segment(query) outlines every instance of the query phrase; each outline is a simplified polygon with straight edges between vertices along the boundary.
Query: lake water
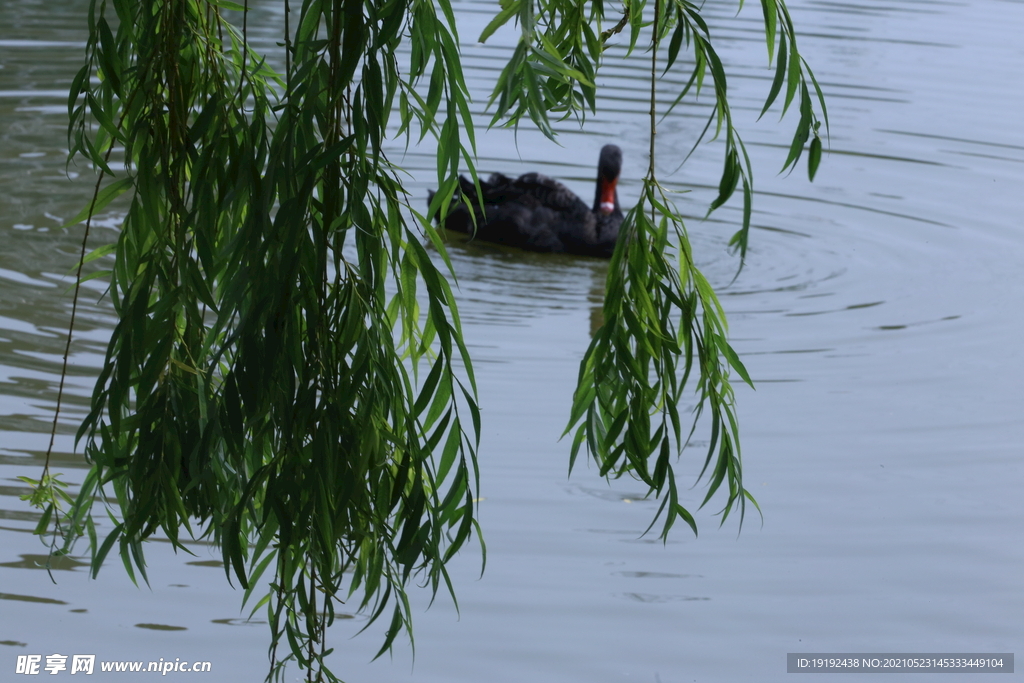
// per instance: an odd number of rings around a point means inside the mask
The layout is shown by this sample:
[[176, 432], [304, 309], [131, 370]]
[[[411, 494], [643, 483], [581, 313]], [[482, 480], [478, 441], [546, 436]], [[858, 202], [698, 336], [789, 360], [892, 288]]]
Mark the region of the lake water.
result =
[[[466, 551], [453, 566], [461, 612], [417, 590], [416, 653], [400, 642], [392, 656], [372, 663], [383, 627], [353, 638], [363, 618], [343, 619], [332, 629], [333, 669], [347, 680], [437, 683], [776, 681], [786, 679], [786, 652], [1024, 652], [1024, 315], [1024, 194], [1024, 40], [1024, 3], [995, 0], [952, 2], [792, 0], [801, 45], [828, 97], [832, 144], [813, 185], [802, 170], [778, 177], [794, 120], [755, 119], [771, 82], [756, 3], [710, 6], [713, 33], [732, 72], [735, 115], [755, 164], [756, 196], [748, 264], [733, 283], [737, 262], [724, 248], [740, 216], [732, 204], [701, 223], [718, 181], [720, 148], [707, 144], [671, 177], [703, 125], [703, 105], [686, 105], [662, 124], [659, 137], [660, 172], [680, 189], [698, 261], [718, 287], [730, 316], [732, 337], [758, 388], [737, 388], [747, 483], [765, 514], [719, 528], [713, 505], [698, 514], [699, 540], [680, 527], [666, 545], [641, 535], [655, 509], [635, 484], [603, 481], [585, 464], [567, 479], [568, 444], [559, 441], [578, 367], [597, 317], [606, 265], [599, 261], [513, 252], [478, 244], [452, 244], [465, 330], [477, 367], [485, 423], [481, 450], [481, 518], [488, 546], [488, 571], [479, 579], [479, 553]], [[213, 550], [198, 544], [193, 558], [150, 543], [150, 587], [134, 588], [115, 559], [93, 582], [83, 561], [64, 561], [49, 578], [19, 476], [38, 477], [56, 394], [80, 230], [59, 228], [85, 203], [91, 183], [66, 177], [66, 89], [83, 54], [84, 2], [4, 2], [0, 40], [0, 610], [0, 679], [11, 681], [18, 654], [96, 654], [99, 660], [212, 661], [211, 681], [258, 681], [265, 674], [267, 630], [260, 613], [248, 624]], [[601, 110], [584, 133], [563, 125], [562, 148], [529, 130], [479, 133], [480, 171], [542, 170], [590, 197], [598, 149], [613, 139], [624, 148], [623, 206], [633, 205], [646, 159], [645, 57], [613, 49], [602, 77]], [[57, 470], [79, 482], [84, 468], [71, 445], [114, 319], [95, 280], [84, 296], [57, 450]], [[473, 2], [458, 5], [467, 71], [480, 110], [513, 37], [500, 33], [485, 47], [472, 42], [495, 8]], [[413, 172], [412, 190], [426, 196], [434, 164], [429, 148], [395, 156]], [[703, 485], [690, 489], [702, 457], [696, 451], [677, 467], [688, 504], [702, 499]], [[94, 232], [95, 245], [115, 238], [116, 214]]]

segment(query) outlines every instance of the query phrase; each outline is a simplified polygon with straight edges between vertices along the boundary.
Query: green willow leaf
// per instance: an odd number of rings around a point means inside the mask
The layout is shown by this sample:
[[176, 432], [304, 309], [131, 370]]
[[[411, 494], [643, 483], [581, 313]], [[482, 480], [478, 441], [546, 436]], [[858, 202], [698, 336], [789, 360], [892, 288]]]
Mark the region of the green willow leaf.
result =
[[[764, 16], [765, 28], [765, 36], [767, 45], [769, 64], [772, 62], [776, 40], [777, 24], [777, 8], [774, 0], [762, 0], [762, 7]], [[780, 57], [785, 51], [785, 47], [780, 44]]]
[[820, 137], [819, 138], [816, 134], [810, 145], [808, 161], [808, 176], [810, 181], [813, 181], [820, 163], [822, 151], [822, 145]]
[[134, 180], [129, 177], [125, 177], [118, 180], [105, 187], [96, 196], [95, 200], [83, 209], [73, 218], [62, 227], [69, 228], [97, 215], [101, 211], [112, 201], [133, 186]]
[[779, 50], [778, 61], [776, 67], [776, 73], [768, 96], [758, 118], [764, 115], [775, 101], [780, 92], [786, 76], [787, 70], [787, 61], [786, 38], [784, 33], [779, 38]]
[[484, 29], [478, 38], [478, 42], [483, 43], [499, 28], [504, 25], [514, 16], [518, 15], [520, 11], [522, 2], [520, 0], [503, 5], [502, 11], [498, 13]]

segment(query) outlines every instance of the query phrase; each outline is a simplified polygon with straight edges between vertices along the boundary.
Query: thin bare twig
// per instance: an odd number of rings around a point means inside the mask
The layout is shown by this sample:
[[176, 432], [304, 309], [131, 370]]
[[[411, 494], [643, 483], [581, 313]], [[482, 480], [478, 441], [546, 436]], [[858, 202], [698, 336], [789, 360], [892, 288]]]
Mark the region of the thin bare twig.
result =
[[630, 11], [628, 6], [624, 6], [623, 11], [623, 16], [615, 26], [602, 32], [601, 37], [602, 43], [606, 42], [611, 36], [621, 32], [629, 21]]
[[[45, 456], [41, 480], [41, 485], [49, 479], [50, 461], [53, 450], [67, 373], [69, 356], [82, 281], [81, 276], [84, 265], [88, 239], [90, 232], [94, 208], [97, 202], [101, 184], [105, 176], [105, 171], [101, 169], [95, 186], [85, 227], [76, 274], [68, 332], [62, 363], [62, 367], [49, 443]], [[55, 525], [55, 531], [63, 537], [59, 515], [54, 515]], [[104, 158], [104, 166], [108, 162], [114, 146], [113, 138]], [[51, 501], [56, 509], [57, 502], [55, 498], [51, 496]]]

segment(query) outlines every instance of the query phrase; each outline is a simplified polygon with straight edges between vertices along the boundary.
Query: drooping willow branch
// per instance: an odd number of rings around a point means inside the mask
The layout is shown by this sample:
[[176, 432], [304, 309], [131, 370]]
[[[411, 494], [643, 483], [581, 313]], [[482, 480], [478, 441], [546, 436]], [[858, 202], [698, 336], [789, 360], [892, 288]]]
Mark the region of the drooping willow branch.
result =
[[[719, 191], [708, 212], [724, 205], [743, 182], [743, 223], [730, 242], [744, 256], [748, 239], [753, 193], [752, 167], [734, 123], [729, 103], [725, 68], [712, 44], [711, 33], [698, 6], [686, 0], [654, 0], [653, 15], [643, 16], [643, 3], [626, 1], [618, 24], [598, 36], [589, 25], [604, 18], [601, 4], [592, 5], [588, 15], [568, 3], [547, 3], [538, 8], [526, 0], [508, 2], [479, 38], [483, 40], [514, 17], [520, 24], [521, 40], [491, 95], [495, 122], [503, 119], [515, 124], [526, 115], [549, 137], [555, 135], [547, 113], [554, 111], [583, 118], [584, 109], [596, 110], [594, 74], [604, 54], [605, 42], [629, 24], [628, 55], [635, 47], [645, 25], [651, 30], [649, 164], [638, 204], [625, 218], [609, 271], [602, 328], [598, 330], [582, 362], [567, 433], [574, 433], [570, 468], [584, 445], [604, 477], [633, 476], [649, 486], [650, 494], [664, 497], [654, 521], [663, 518], [662, 537], [680, 517], [697, 532], [692, 514], [679, 503], [671, 456], [681, 454], [704, 415], [710, 416], [710, 443], [700, 477], [710, 474], [704, 505], [724, 486], [727, 492], [722, 521], [737, 507], [742, 518], [750, 494], [743, 488], [738, 429], [730, 371], [750, 384], [750, 378], [728, 341], [725, 314], [708, 282], [696, 266], [682, 217], [656, 177], [657, 86], [662, 40], [670, 35], [662, 74], [676, 66], [691, 69], [690, 79], [662, 115], [668, 115], [688, 94], [698, 95], [710, 78], [715, 103], [708, 124], [715, 123], [715, 136], [724, 138], [725, 157]], [[807, 82], [814, 82], [823, 116], [825, 102], [798, 52], [787, 9], [781, 0], [762, 0], [770, 63], [778, 40], [780, 61], [764, 109], [771, 107], [783, 82], [787, 83], [786, 109], [799, 90], [801, 115], [785, 168], [795, 163], [813, 131], [809, 168], [812, 179], [820, 157], [821, 144]], [[687, 431], [678, 407], [685, 399], [684, 389], [698, 393], [698, 403]], [[692, 61], [687, 64], [679, 60], [684, 45], [692, 50]]]
[[[472, 374], [450, 288], [421, 245], [417, 227], [443, 248], [430, 226], [409, 226], [407, 198], [381, 144], [399, 82], [411, 88], [423, 74], [440, 74], [453, 119], [468, 113], [464, 84], [456, 62], [450, 8], [439, 18], [432, 3], [408, 3], [395, 20], [383, 3], [352, 13], [353, 3], [302, 3], [298, 25], [286, 24], [284, 79], [279, 78], [250, 44], [243, 12], [240, 32], [221, 15], [231, 3], [150, 2], [115, 3], [116, 31], [98, 1], [92, 8], [87, 60], [72, 89], [72, 155], [81, 155], [117, 180], [106, 189], [133, 190], [111, 273], [111, 299], [118, 317], [87, 419], [78, 434], [93, 465], [70, 512], [71, 535], [89, 535], [95, 572], [116, 545], [132, 574], [146, 575], [142, 542], [159, 531], [184, 550], [182, 534], [209, 537], [222, 547], [226, 571], [250, 593], [271, 566], [276, 589], [258, 602], [269, 610], [273, 645], [287, 640], [288, 655], [273, 658], [273, 675], [291, 658], [309, 671], [324, 672], [325, 632], [340, 598], [356, 593], [355, 605], [376, 618], [392, 607], [392, 624], [382, 651], [412, 623], [404, 586], [414, 577], [452, 589], [443, 564], [473, 535], [479, 419]], [[402, 74], [394, 50], [412, 24], [424, 33], [425, 60]], [[446, 126], [441, 185], [455, 186], [454, 170], [463, 154], [457, 130]], [[115, 524], [103, 530], [91, 512], [97, 496], [110, 495]], [[124, 169], [115, 174], [102, 157], [116, 146], [124, 147]], [[406, 102], [420, 121], [430, 124], [438, 110]], [[416, 383], [407, 363], [429, 361], [430, 373]], [[426, 302], [425, 327], [421, 327], [421, 300]], [[398, 291], [384, 296], [389, 279]]]

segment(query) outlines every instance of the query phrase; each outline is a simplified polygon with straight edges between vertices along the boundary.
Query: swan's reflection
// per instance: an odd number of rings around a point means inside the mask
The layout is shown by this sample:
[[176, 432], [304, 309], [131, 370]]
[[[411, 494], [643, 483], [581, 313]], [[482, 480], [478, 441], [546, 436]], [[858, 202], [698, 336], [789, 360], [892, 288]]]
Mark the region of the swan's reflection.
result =
[[568, 312], [589, 310], [589, 331], [591, 335], [603, 324], [602, 310], [608, 266], [608, 260], [559, 254], [540, 254], [471, 239], [459, 233], [442, 231], [446, 238], [446, 245], [457, 279], [455, 287], [463, 323], [467, 325], [493, 325], [520, 326], [543, 315], [558, 311]]

